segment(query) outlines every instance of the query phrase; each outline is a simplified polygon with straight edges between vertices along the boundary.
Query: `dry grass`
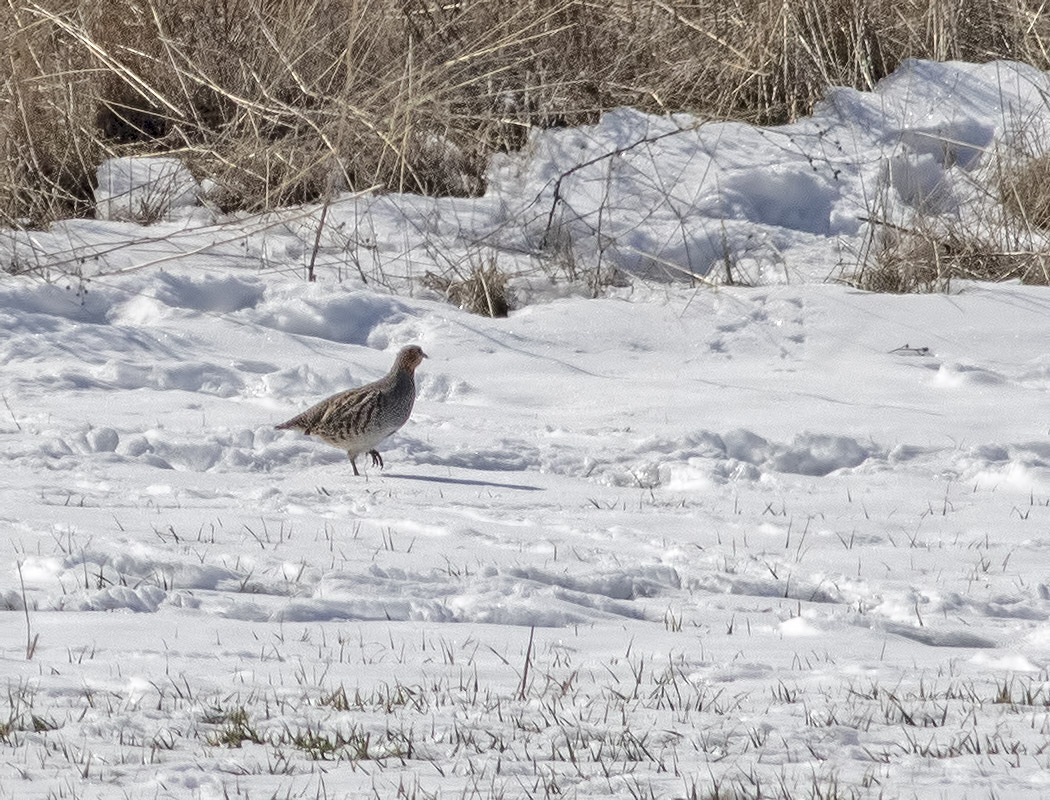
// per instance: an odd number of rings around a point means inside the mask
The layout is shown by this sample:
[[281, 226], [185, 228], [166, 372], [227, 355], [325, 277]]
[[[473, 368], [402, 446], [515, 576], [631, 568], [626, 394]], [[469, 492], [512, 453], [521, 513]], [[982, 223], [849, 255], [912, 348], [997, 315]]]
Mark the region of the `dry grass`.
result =
[[1009, 148], [1001, 148], [995, 153], [993, 183], [998, 196], [996, 198], [1016, 225], [1028, 230], [1037, 229], [1050, 232], [1050, 153], [1046, 148], [1046, 132], [1029, 126], [1021, 130], [1013, 137]]
[[426, 287], [441, 294], [445, 300], [465, 310], [484, 316], [499, 318], [508, 316], [510, 305], [507, 292], [507, 284], [510, 276], [499, 269], [494, 261], [486, 265], [473, 265], [468, 275], [461, 275], [456, 272], [444, 275], [428, 272], [422, 281]]
[[865, 290], [888, 293], [922, 293], [951, 291], [953, 283], [962, 280], [970, 280], [998, 282], [1014, 280], [1029, 284], [1050, 284], [1050, 251], [1030, 247], [1006, 248], [992, 237], [967, 229], [965, 225], [918, 217], [914, 228], [891, 226], [879, 233], [866, 262], [848, 282]]
[[0, 0], [0, 38], [6, 58], [0, 60], [0, 225], [40, 225], [56, 218], [89, 213], [94, 169], [107, 155], [177, 153], [192, 170], [219, 182], [223, 206], [257, 210], [319, 198], [334, 179], [339, 186], [464, 195], [483, 191], [483, 168], [491, 152], [521, 146], [530, 128], [589, 122], [605, 109], [627, 104], [651, 111], [687, 110], [703, 115], [776, 123], [808, 112], [830, 83], [868, 88], [909, 56], [984, 60], [1007, 56], [1049, 66], [1050, 22], [1036, 5], [1020, 0], [989, 0], [886, 3], [881, 0], [618, 0], [600, 5], [571, 0], [170, 0]]

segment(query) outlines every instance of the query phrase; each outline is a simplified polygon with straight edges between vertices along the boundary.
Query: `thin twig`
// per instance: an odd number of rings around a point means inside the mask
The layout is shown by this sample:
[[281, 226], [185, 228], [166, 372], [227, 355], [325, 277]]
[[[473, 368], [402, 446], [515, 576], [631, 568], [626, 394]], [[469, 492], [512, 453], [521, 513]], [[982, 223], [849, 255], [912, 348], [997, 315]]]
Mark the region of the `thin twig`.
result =
[[529, 671], [534, 640], [535, 626], [530, 626], [530, 635], [525, 656], [525, 660], [524, 665], [521, 682], [519, 689], [519, 699], [523, 701], [526, 699], [526, 691]]
[[325, 193], [324, 200], [322, 206], [320, 218], [317, 228], [315, 238], [307, 271], [307, 276], [308, 282], [315, 282], [316, 278], [315, 271], [315, 263], [320, 244], [322, 234], [332, 197], [332, 190], [330, 184], [328, 189]]
[[32, 632], [30, 615], [29, 614], [29, 607], [22, 569], [22, 561], [17, 561], [16, 564], [21, 590], [21, 594], [26, 625], [26, 660], [32, 660], [38, 643], [39, 634], [34, 635]]
[[20, 432], [22, 431], [20, 424], [17, 419], [7, 400], [6, 395], [0, 395], [7, 410], [11, 416], [17, 430]]
[[555, 182], [551, 207], [545, 228], [543, 243], [546, 247], [558, 205], [561, 200], [561, 187], [564, 180], [575, 173], [602, 161], [622, 155], [640, 146], [654, 143], [669, 137], [694, 131], [704, 123], [698, 122], [693, 125], [664, 132], [654, 136], [643, 138], [628, 145], [609, 151], [577, 165], [559, 175]]

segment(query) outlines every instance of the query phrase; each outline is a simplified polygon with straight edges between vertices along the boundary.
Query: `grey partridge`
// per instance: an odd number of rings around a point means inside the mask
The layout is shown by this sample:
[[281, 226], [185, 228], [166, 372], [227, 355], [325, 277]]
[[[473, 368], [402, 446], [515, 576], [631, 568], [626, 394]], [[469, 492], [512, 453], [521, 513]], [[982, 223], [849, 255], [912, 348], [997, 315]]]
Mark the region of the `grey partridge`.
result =
[[274, 426], [278, 429], [293, 429], [319, 438], [323, 441], [347, 452], [355, 475], [359, 475], [355, 457], [365, 452], [371, 456], [373, 466], [383, 466], [382, 457], [375, 448], [383, 440], [402, 427], [410, 417], [416, 395], [414, 371], [426, 355], [419, 346], [411, 345], [401, 349], [389, 373], [375, 382], [339, 393], [321, 401], [293, 418]]

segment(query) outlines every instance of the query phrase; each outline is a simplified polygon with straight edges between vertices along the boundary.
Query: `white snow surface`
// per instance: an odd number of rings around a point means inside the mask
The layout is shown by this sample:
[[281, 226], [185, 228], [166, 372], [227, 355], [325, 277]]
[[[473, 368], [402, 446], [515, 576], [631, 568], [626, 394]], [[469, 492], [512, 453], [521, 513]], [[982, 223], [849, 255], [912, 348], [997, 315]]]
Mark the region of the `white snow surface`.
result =
[[[539, 133], [525, 152], [496, 159], [484, 198], [342, 196], [317, 241], [318, 206], [235, 220], [198, 206], [153, 225], [86, 219], [0, 237], [12, 265], [37, 271], [0, 280], [0, 534], [6, 553], [0, 574], [0, 798], [696, 797], [1045, 797], [1050, 790], [1050, 289], [970, 283], [947, 295], [876, 296], [827, 280], [856, 262], [874, 192], [898, 215], [933, 202], [942, 214], [975, 214], [991, 151], [1025, 125], [1046, 125], [1046, 76], [1024, 66], [909, 63], [870, 94], [836, 89], [812, 118], [774, 130], [614, 111], [592, 128]], [[326, 395], [380, 377], [409, 342], [426, 350], [413, 419], [381, 447], [387, 465], [355, 479], [344, 453], [274, 425]], [[505, 319], [478, 318], [440, 301], [420, 286], [423, 274], [492, 257], [520, 272], [514, 286], [524, 304]], [[616, 269], [631, 278], [594, 300], [535, 275], [552, 251], [586, 269]], [[729, 250], [754, 287], [696, 287], [681, 278], [713, 275]], [[319, 280], [302, 279], [313, 256]]]

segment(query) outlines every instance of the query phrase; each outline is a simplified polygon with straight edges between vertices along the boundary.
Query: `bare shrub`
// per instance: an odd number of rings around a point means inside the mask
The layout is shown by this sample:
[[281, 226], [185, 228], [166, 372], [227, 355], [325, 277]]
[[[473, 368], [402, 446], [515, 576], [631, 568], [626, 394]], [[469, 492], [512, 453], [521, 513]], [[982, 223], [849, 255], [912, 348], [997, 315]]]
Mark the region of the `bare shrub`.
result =
[[948, 292], [957, 280], [1002, 281], [1015, 280], [1032, 284], [1050, 284], [1050, 251], [1032, 248], [1006, 249], [985, 237], [967, 231], [958, 223], [940, 224], [929, 218], [920, 218], [913, 229], [887, 225], [870, 252], [869, 258], [847, 282], [869, 291], [892, 293], [909, 293]]
[[429, 271], [422, 281], [426, 287], [442, 294], [445, 300], [465, 310], [484, 316], [496, 318], [507, 317], [510, 307], [507, 292], [508, 275], [499, 269], [493, 261], [485, 265], [475, 264], [465, 276], [458, 273], [441, 275]]
[[1027, 229], [1050, 229], [1050, 153], [1043, 144], [1046, 140], [1042, 131], [1034, 131], [1026, 128], [1012, 138], [1009, 147], [1001, 147], [996, 150], [993, 166], [993, 186], [1004, 209], [1020, 225]]
[[0, 14], [0, 41], [4, 41], [7, 58], [0, 62], [0, 223], [11, 225], [37, 225], [53, 219], [83, 214], [89, 210], [90, 176], [102, 157], [99, 139], [84, 121], [93, 119], [93, 103], [88, 95], [78, 90], [84, 80], [88, 60], [76, 44], [49, 27], [38, 25], [35, 15], [9, 0], [10, 10]]

